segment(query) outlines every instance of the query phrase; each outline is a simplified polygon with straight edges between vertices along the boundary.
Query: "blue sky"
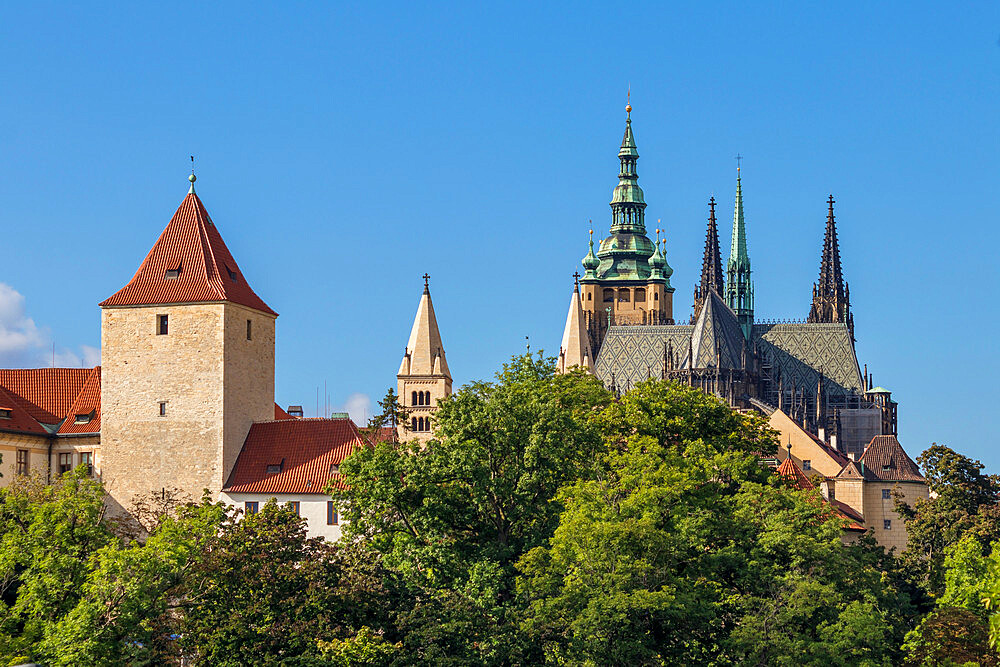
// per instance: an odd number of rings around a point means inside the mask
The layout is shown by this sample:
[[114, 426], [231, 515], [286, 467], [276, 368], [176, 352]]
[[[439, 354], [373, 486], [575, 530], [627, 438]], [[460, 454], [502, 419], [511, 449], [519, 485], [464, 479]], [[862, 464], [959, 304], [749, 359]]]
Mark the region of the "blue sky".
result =
[[687, 317], [699, 269], [709, 195], [720, 200], [722, 244], [727, 248], [737, 153], [743, 154], [743, 186], [758, 317], [805, 318], [818, 268], [828, 193], [835, 195], [844, 268], [854, 304], [860, 358], [900, 402], [900, 440], [914, 456], [932, 441], [948, 443], [1000, 471], [994, 415], [998, 392], [998, 118], [1000, 114], [1000, 6], [995, 3], [830, 3], [798, 12], [752, 3], [503, 4], [219, 3], [107, 6], [7, 2], [0, 10], [0, 365], [49, 365], [54, 343], [58, 363], [94, 363], [100, 343], [98, 302], [127, 282], [187, 191], [188, 155], [196, 155], [199, 193], [254, 289], [278, 312], [277, 401], [315, 412], [317, 390], [326, 385], [332, 410], [347, 404], [358, 411], [392, 386], [427, 271], [455, 383], [487, 377], [530, 336], [533, 348], [557, 351], [574, 272], [586, 250], [588, 218], [599, 235], [607, 232], [628, 85], [650, 229], [662, 218], [675, 288], [675, 317]]

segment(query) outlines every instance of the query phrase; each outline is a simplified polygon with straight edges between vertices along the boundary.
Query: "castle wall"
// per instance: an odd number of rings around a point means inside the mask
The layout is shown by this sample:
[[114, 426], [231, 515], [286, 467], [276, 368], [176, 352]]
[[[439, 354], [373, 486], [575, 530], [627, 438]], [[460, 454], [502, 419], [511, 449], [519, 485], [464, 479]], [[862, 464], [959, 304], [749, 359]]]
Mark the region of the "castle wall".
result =
[[[928, 499], [929, 493], [926, 484], [913, 482], [866, 482], [864, 492], [865, 496], [864, 501], [866, 510], [864, 514], [866, 527], [873, 529], [874, 538], [887, 550], [895, 548], [897, 554], [906, 551], [908, 536], [904, 521], [894, 509], [895, 503], [893, 492], [897, 490], [902, 493], [904, 502], [912, 506], [918, 498]], [[883, 498], [883, 490], [889, 490], [889, 499]], [[890, 528], [885, 528], [885, 520], [890, 521]]]

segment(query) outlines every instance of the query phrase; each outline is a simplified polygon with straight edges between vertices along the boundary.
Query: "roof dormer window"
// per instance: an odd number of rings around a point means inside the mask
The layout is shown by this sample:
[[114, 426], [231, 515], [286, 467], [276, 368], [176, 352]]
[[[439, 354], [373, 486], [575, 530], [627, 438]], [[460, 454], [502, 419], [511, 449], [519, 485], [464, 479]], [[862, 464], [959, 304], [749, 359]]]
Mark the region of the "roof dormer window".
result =
[[268, 464], [266, 467], [266, 474], [274, 474], [281, 473], [283, 469], [284, 460], [283, 458], [280, 462], [276, 463]]
[[75, 414], [74, 424], [89, 424], [94, 416], [94, 411], [84, 414]]
[[167, 268], [165, 272], [165, 279], [175, 279], [179, 278], [182, 267], [179, 262], [174, 268]]
[[235, 282], [237, 281], [237, 275], [235, 271], [234, 271], [226, 265], [225, 266], [225, 267], [231, 280]]
[[0, 407], [0, 419], [12, 419], [12, 414], [13, 410], [10, 408]]
[[331, 475], [339, 473], [339, 465], [337, 464], [331, 464], [330, 467], [330, 473]]

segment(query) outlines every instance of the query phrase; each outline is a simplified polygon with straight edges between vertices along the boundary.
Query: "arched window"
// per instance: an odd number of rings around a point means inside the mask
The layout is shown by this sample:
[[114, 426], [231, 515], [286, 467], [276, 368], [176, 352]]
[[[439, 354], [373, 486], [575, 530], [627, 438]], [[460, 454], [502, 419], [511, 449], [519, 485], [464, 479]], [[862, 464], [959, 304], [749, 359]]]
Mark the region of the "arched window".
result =
[[412, 391], [412, 398], [411, 405], [417, 405], [418, 403], [418, 396], [416, 391]]
[[589, 301], [593, 300], [592, 299], [593, 294], [588, 292], [587, 296], [587, 300]]
[[425, 396], [425, 405], [431, 405], [430, 400], [431, 400], [430, 396], [430, 392], [428, 391], [429, 392], [424, 392]]
[[411, 430], [413, 431], [417, 431], [418, 429], [418, 421], [416, 417], [412, 417], [412, 425]]
[[658, 299], [658, 293], [656, 292], [654, 292], [654, 301], [657, 301]]
[[645, 288], [637, 288], [635, 291], [635, 302], [644, 302], [646, 299], [646, 293]]
[[618, 298], [619, 302], [630, 302], [630, 290], [627, 288], [619, 288]]
[[615, 294], [615, 290], [611, 288], [607, 288], [603, 290], [603, 299], [606, 303], [610, 302], [614, 302]]

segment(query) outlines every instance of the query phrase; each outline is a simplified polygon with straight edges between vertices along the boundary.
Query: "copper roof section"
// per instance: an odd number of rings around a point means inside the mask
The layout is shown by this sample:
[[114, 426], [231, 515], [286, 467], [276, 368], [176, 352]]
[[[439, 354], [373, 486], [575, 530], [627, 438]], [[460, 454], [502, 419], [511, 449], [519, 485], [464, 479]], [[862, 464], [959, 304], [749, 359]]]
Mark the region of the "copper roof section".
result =
[[[332, 467], [340, 464], [351, 453], [367, 444], [351, 419], [335, 419], [294, 419], [259, 422], [252, 425], [224, 491], [236, 493], [308, 493], [321, 494], [328, 481], [339, 480], [340, 474]], [[280, 471], [268, 472], [268, 466], [280, 467]]]
[[871, 442], [865, 449], [859, 460], [864, 465], [866, 474], [869, 473], [881, 481], [902, 481], [925, 482], [925, 478], [921, 475], [918, 467], [906, 453], [894, 435], [878, 435], [873, 438]]
[[191, 191], [185, 198], [130, 282], [109, 298], [100, 303], [101, 307], [227, 301], [249, 307], [271, 315], [277, 315], [251, 289], [198, 196]]

